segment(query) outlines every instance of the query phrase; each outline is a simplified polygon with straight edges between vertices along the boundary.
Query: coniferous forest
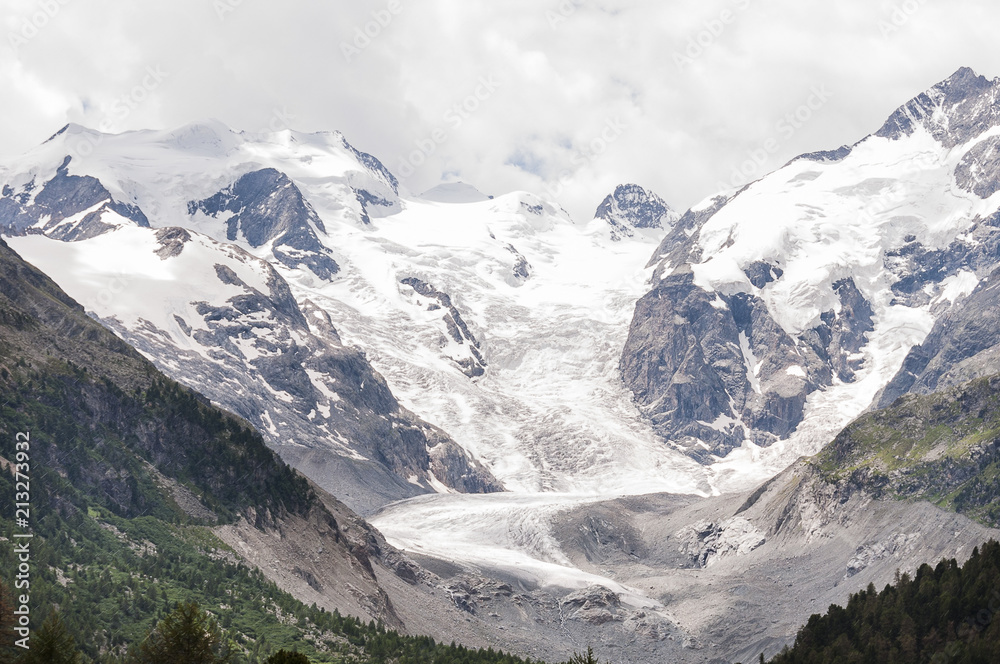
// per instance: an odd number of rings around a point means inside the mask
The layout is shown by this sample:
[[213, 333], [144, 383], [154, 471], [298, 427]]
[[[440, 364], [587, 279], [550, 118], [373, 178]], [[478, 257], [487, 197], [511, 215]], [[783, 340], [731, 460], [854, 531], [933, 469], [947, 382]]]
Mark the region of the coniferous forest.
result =
[[954, 559], [941, 561], [934, 567], [924, 564], [912, 575], [904, 574], [880, 591], [870, 584], [866, 590], [851, 596], [846, 608], [833, 605], [824, 616], [813, 615], [799, 633], [793, 647], [772, 660], [772, 664], [909, 664], [928, 662], [935, 664], [994, 664], [1000, 660], [1000, 543], [992, 541], [975, 550], [969, 560], [961, 567]]

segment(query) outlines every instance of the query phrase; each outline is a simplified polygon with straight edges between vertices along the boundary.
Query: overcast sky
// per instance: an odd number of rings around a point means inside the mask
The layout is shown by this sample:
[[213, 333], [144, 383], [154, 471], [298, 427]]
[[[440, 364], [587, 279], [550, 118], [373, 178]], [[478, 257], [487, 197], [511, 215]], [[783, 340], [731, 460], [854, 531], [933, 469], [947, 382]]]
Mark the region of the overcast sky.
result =
[[685, 0], [662, 2], [641, 0], [571, 1], [391, 0], [332, 2], [297, 0], [0, 0], [0, 92], [0, 159], [27, 151], [69, 121], [106, 129], [168, 128], [213, 117], [236, 129], [341, 130], [353, 145], [380, 158], [410, 190], [419, 192], [445, 180], [463, 179], [492, 194], [523, 188], [558, 201], [582, 222], [618, 182], [638, 182], [683, 210], [725, 185], [775, 169], [797, 154], [851, 143], [876, 130], [895, 108], [965, 64], [991, 78], [1000, 74], [1000, 49], [995, 45], [1000, 3], [924, 1]]

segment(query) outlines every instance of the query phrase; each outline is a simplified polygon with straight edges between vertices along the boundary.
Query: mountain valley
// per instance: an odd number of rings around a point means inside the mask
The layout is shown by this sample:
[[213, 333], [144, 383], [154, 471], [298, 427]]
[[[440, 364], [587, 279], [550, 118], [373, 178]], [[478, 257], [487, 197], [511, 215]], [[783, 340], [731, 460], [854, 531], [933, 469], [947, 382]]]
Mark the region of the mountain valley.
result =
[[[487, 195], [463, 182], [412, 193], [378, 159], [353, 147], [340, 133], [245, 133], [210, 120], [173, 130], [104, 134], [71, 124], [36, 149], [0, 167], [1, 301], [6, 436], [22, 423], [50, 440], [45, 463], [64, 479], [46, 509], [87, 515], [87, 528], [119, 533], [129, 547], [142, 546], [140, 519], [149, 514], [185, 537], [209, 537], [196, 555], [228, 557], [289, 601], [415, 634], [557, 662], [592, 645], [598, 657], [614, 662], [748, 662], [778, 654], [811, 614], [940, 558], [965, 559], [988, 539], [1000, 539], [997, 470], [1000, 325], [996, 324], [1000, 274], [1000, 83], [964, 68], [899, 108], [880, 129], [851, 146], [804, 155], [738, 190], [717, 193], [683, 213], [638, 184], [621, 184], [582, 222], [532, 192]], [[31, 410], [34, 400], [70, 413], [78, 430], [47, 412]], [[252, 472], [241, 447], [256, 455]]]

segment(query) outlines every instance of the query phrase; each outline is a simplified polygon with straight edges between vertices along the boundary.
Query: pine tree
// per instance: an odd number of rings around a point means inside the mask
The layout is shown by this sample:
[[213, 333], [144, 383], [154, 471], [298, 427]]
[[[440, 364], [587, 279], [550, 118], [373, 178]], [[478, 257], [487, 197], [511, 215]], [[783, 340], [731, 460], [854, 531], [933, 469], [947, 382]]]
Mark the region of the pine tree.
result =
[[79, 664], [81, 660], [74, 640], [66, 628], [57, 612], [51, 612], [39, 630], [31, 637], [30, 648], [16, 660], [19, 664]]
[[574, 654], [567, 664], [600, 664], [594, 656], [592, 647], [588, 646], [586, 655]]
[[213, 620], [193, 602], [179, 604], [174, 611], [162, 620], [139, 646], [133, 660], [138, 664], [175, 664], [181, 662], [188, 664], [223, 664], [230, 661], [231, 654], [225, 644], [217, 623]]
[[280, 650], [268, 659], [265, 664], [310, 664], [310, 660], [303, 654], [296, 652], [289, 652], [284, 650]]

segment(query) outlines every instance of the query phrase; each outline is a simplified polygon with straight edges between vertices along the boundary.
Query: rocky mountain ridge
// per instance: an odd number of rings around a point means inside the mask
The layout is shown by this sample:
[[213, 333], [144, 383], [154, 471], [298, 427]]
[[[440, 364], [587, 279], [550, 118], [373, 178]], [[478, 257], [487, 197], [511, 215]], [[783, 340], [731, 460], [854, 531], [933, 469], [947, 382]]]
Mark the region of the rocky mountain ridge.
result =
[[595, 219], [605, 220], [611, 228], [611, 238], [617, 242], [624, 237], [633, 237], [637, 230], [662, 230], [670, 227], [680, 219], [680, 214], [675, 211], [658, 195], [635, 184], [624, 184], [619, 186], [601, 202], [595, 213]]
[[[6, 169], [7, 233], [16, 247], [48, 271], [101, 320], [174, 377], [252, 421], [289, 462], [363, 513], [421, 492], [554, 488], [606, 482], [618, 463], [652, 455], [667, 467], [692, 465], [675, 452], [660, 449], [612, 370], [627, 317], [644, 278], [640, 264], [676, 216], [658, 196], [632, 184], [619, 187], [601, 217], [576, 225], [558, 206], [522, 192], [487, 198], [460, 184], [423, 198], [406, 192], [378, 160], [351, 147], [340, 134], [242, 134], [212, 122], [169, 131], [107, 136], [72, 125]], [[145, 226], [104, 207], [91, 216], [87, 232], [57, 236], [34, 211], [31, 192], [68, 178], [70, 183], [96, 183], [115, 200], [127, 200], [146, 213]], [[668, 485], [654, 468], [648, 481]]]
[[[12, 178], [2, 199], [4, 232], [20, 242], [50, 238], [66, 245], [42, 245], [40, 261], [56, 257], [62, 248], [88, 247], [87, 257], [94, 266], [132, 254], [131, 263], [117, 266], [84, 302], [104, 324], [157, 362], [159, 367], [252, 422], [289, 461], [360, 510], [445, 486], [464, 491], [497, 491], [503, 486], [438, 428], [432, 427], [401, 407], [382, 378], [359, 351], [343, 344], [329, 315], [308, 299], [297, 301], [286, 279], [268, 262], [249, 253], [259, 249], [276, 265], [329, 280], [341, 269], [319, 238], [327, 229], [295, 183], [275, 169], [250, 170], [228, 186], [199, 201], [186, 201], [187, 227], [153, 227], [137, 205], [123, 207], [95, 176], [69, 174], [74, 158], [67, 156], [48, 181], [45, 161]], [[394, 193], [396, 184], [374, 158], [349, 148], [342, 138], [335, 142], [354, 162], [355, 171], [346, 173], [352, 195], [362, 191], [371, 201]], [[232, 133], [212, 126], [171, 133], [166, 142], [205, 142], [205, 133], [231, 150], [239, 143]], [[85, 130], [71, 126], [61, 133], [66, 140]], [[60, 140], [58, 135], [41, 149], [44, 155]], [[215, 239], [201, 232], [212, 223]], [[72, 263], [75, 258], [60, 255], [55, 261]], [[161, 210], [162, 203], [144, 203]]]
[[1000, 80], [989, 81], [964, 68], [896, 111], [882, 129], [848, 149], [803, 156], [737, 192], [713, 197], [687, 211], [662, 241], [649, 264], [655, 270], [652, 289], [639, 301], [621, 360], [622, 377], [661, 436], [709, 463], [750, 444], [767, 447], [796, 435], [810, 408], [834, 401], [845, 402], [826, 430], [792, 446], [809, 454], [866, 407], [899, 368], [907, 350], [925, 340], [934, 322], [977, 287], [998, 266], [996, 216], [999, 203], [988, 183], [1000, 176], [990, 155]]

